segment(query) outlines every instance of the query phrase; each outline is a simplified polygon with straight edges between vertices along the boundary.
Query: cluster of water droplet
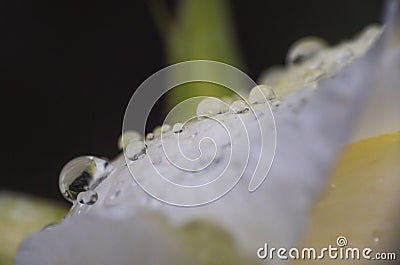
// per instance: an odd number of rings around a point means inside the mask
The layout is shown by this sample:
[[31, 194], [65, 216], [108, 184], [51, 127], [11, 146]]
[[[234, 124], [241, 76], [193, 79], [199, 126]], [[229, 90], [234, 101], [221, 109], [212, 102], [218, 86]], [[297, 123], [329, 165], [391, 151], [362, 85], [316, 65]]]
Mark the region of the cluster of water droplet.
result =
[[[274, 66], [267, 70], [259, 80], [259, 84], [252, 89], [247, 98], [227, 97], [220, 99], [209, 97], [205, 98], [198, 104], [196, 114], [206, 125], [208, 119], [203, 119], [230, 112], [235, 115], [240, 114], [251, 113], [252, 107], [262, 103], [267, 102], [276, 109], [282, 101], [290, 102], [290, 97], [284, 97], [291, 92], [302, 88], [317, 89], [319, 81], [333, 76], [348, 64], [362, 55], [371, 45], [375, 41], [382, 29], [378, 26], [372, 25], [362, 32], [355, 40], [341, 43], [335, 47], [331, 47], [322, 39], [314, 37], [307, 37], [295, 42], [289, 50], [286, 59], [286, 66]], [[107, 175], [110, 169], [106, 160], [90, 156], [76, 158], [71, 161], [61, 170], [59, 183], [61, 192], [68, 201], [89, 205], [97, 202], [98, 196], [95, 189]], [[160, 139], [162, 135], [168, 133], [169, 137], [175, 136], [177, 138], [185, 133], [189, 135], [186, 140], [193, 140], [196, 136], [196, 129], [192, 129], [187, 123], [177, 123], [172, 126], [165, 124], [157, 127], [144, 137], [136, 131], [125, 131], [118, 140], [118, 146], [120, 150], [124, 150], [126, 156], [130, 161], [135, 161], [147, 155], [149, 150], [149, 145], [154, 146], [161, 144], [154, 139]], [[212, 125], [204, 126], [206, 131]], [[113, 192], [114, 195], [120, 192]]]
[[106, 178], [110, 168], [109, 162], [107, 160], [91, 156], [83, 156], [74, 159], [67, 163], [63, 168], [60, 174], [59, 181], [59, 187], [61, 192], [65, 199], [74, 203], [76, 202], [89, 205], [93, 204], [97, 201], [98, 197], [97, 193], [95, 192], [95, 188]]
[[334, 76], [344, 67], [365, 53], [383, 30], [379, 25], [370, 25], [353, 40], [343, 42], [336, 46], [332, 47], [328, 46], [327, 42], [318, 37], [305, 37], [295, 42], [289, 49], [286, 58], [286, 66], [274, 66], [266, 70], [261, 76], [259, 80], [259, 84], [267, 85], [272, 87], [278, 97], [282, 98], [291, 92], [303, 88], [307, 88], [314, 89], [318, 87], [318, 83], [322, 80]]

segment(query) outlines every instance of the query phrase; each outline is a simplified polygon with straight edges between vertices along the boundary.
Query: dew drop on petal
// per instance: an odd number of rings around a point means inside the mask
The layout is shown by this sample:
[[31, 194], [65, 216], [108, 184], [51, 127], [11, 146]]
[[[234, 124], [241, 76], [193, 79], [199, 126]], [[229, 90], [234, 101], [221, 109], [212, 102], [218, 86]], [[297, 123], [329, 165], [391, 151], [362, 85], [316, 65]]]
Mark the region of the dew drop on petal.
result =
[[171, 126], [168, 124], [163, 124], [161, 127], [161, 133], [165, 133], [171, 130]]
[[315, 56], [315, 55], [328, 46], [326, 42], [322, 39], [317, 37], [306, 37], [297, 41], [289, 48], [286, 60], [287, 65], [299, 64], [308, 60]]
[[258, 85], [252, 89], [249, 95], [249, 101], [251, 104], [256, 103], [265, 102], [265, 100], [274, 100], [276, 97], [274, 90], [273, 91], [272, 87], [265, 85]]
[[325, 76], [326, 76], [326, 72], [323, 70], [319, 68], [315, 68], [317, 69], [312, 69], [306, 72], [304, 76], [304, 82], [307, 83], [308, 83], [320, 80], [322, 78]]
[[238, 114], [243, 113], [249, 111], [249, 107], [246, 103], [245, 101], [241, 100], [235, 100], [230, 106], [231, 111]]
[[140, 140], [142, 139], [142, 135], [138, 132], [133, 130], [129, 130], [129, 131], [122, 132], [124, 133], [119, 137], [118, 142], [118, 148], [121, 150], [128, 145], [129, 141], [134, 140]]
[[197, 116], [208, 116], [208, 117], [216, 115], [228, 111], [228, 107], [227, 104], [220, 100], [214, 97], [208, 97], [204, 99], [198, 104], [196, 112]]
[[86, 191], [95, 186], [99, 184], [107, 175], [109, 168], [109, 164], [107, 160], [91, 156], [83, 156], [74, 159], [67, 163], [63, 168], [60, 173], [59, 178], [59, 188], [64, 198], [71, 202], [76, 201], [78, 194], [82, 192]]
[[175, 134], [178, 134], [182, 132], [183, 130], [183, 124], [181, 123], [178, 123], [174, 124], [174, 125], [172, 129]]
[[146, 146], [143, 140], [134, 140], [130, 142], [129, 141], [128, 145], [125, 150], [125, 154], [128, 158], [129, 160], [134, 161], [135, 161], [142, 157], [146, 152]]
[[92, 205], [98, 200], [98, 196], [97, 192], [96, 192], [92, 190], [88, 190], [86, 191], [80, 192], [77, 197], [77, 201], [81, 204]]

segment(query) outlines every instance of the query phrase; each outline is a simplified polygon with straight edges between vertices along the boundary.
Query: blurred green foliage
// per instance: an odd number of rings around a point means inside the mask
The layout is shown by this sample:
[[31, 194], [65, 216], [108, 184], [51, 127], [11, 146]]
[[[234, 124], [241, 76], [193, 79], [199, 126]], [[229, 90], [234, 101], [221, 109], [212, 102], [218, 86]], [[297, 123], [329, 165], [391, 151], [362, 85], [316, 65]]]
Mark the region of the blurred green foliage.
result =
[[[182, 0], [178, 1], [174, 15], [169, 11], [164, 1], [153, 0], [150, 8], [156, 24], [164, 41], [167, 63], [172, 64], [184, 61], [204, 59], [218, 61], [232, 65], [239, 68], [243, 67], [242, 59], [238, 51], [231, 11], [229, 1], [225, 0], [194, 0], [188, 1]], [[167, 95], [167, 107], [171, 108], [183, 100], [189, 98], [196, 96], [209, 96], [222, 97], [231, 94], [229, 90], [223, 89], [219, 86], [214, 84], [202, 82], [181, 85], [171, 90]]]

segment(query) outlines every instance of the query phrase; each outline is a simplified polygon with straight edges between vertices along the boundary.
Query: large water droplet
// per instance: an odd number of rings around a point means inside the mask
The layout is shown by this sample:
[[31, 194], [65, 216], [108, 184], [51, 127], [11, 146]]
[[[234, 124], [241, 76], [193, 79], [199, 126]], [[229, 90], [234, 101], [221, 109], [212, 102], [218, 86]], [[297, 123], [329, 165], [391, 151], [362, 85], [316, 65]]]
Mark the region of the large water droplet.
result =
[[143, 140], [134, 140], [130, 142], [129, 141], [127, 148], [126, 146], [125, 152], [126, 156], [132, 161], [134, 161], [138, 159], [143, 156], [146, 152], [146, 146]]
[[83, 156], [74, 159], [67, 163], [63, 168], [60, 173], [59, 180], [59, 188], [61, 193], [68, 201], [72, 202], [76, 201], [78, 194], [82, 192], [87, 191], [92, 188], [96, 187], [101, 181], [105, 179], [109, 170], [108, 161], [96, 157], [90, 156]]
[[173, 129], [172, 129], [175, 134], [181, 133], [183, 130], [183, 124], [181, 123], [176, 123], [175, 125], [174, 123]]
[[286, 60], [287, 65], [298, 64], [306, 61], [313, 57], [328, 46], [326, 42], [322, 39], [317, 37], [305, 37], [295, 42], [289, 49]]
[[230, 106], [231, 111], [238, 114], [246, 112], [250, 109], [246, 102], [242, 100], [235, 100]]
[[92, 190], [88, 190], [86, 191], [80, 192], [77, 197], [77, 201], [81, 204], [91, 205], [95, 203], [98, 199], [98, 193]]
[[142, 135], [138, 132], [133, 130], [129, 130], [129, 131], [122, 132], [124, 133], [119, 137], [118, 142], [118, 148], [121, 150], [128, 145], [129, 141], [134, 140], [140, 140], [142, 139]]
[[274, 90], [273, 91], [272, 87], [265, 85], [258, 85], [252, 89], [249, 95], [249, 101], [251, 104], [256, 103], [265, 102], [265, 100], [266, 100], [270, 101], [275, 99], [276, 97]]
[[209, 117], [218, 114], [226, 112], [228, 108], [227, 104], [220, 100], [214, 97], [208, 97], [204, 99], [198, 104], [196, 112], [198, 117], [199, 116], [205, 116]]

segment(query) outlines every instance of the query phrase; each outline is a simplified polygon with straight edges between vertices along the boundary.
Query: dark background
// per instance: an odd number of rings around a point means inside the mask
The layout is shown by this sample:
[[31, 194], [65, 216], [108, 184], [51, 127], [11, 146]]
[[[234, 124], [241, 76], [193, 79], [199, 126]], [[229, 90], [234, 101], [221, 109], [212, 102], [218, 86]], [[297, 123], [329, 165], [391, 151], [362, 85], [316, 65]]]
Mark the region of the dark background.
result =
[[[136, 87], [150, 75], [166, 66], [162, 43], [149, 12], [146, 1], [40, 1], [8, 0], [0, 2], [0, 62], [2, 130], [2, 158], [0, 176], [0, 190], [13, 190], [62, 200], [58, 190], [58, 174], [64, 164], [76, 156], [90, 154], [112, 158], [117, 154], [117, 139], [120, 133], [124, 110]], [[333, 44], [342, 39], [350, 38], [368, 24], [380, 21], [382, 1], [353, 1], [242, 1], [232, 1], [237, 36], [248, 74], [254, 79], [268, 66], [283, 63], [287, 50], [291, 44], [302, 36], [313, 35], [321, 36]], [[174, 3], [169, 1], [171, 8]]]

